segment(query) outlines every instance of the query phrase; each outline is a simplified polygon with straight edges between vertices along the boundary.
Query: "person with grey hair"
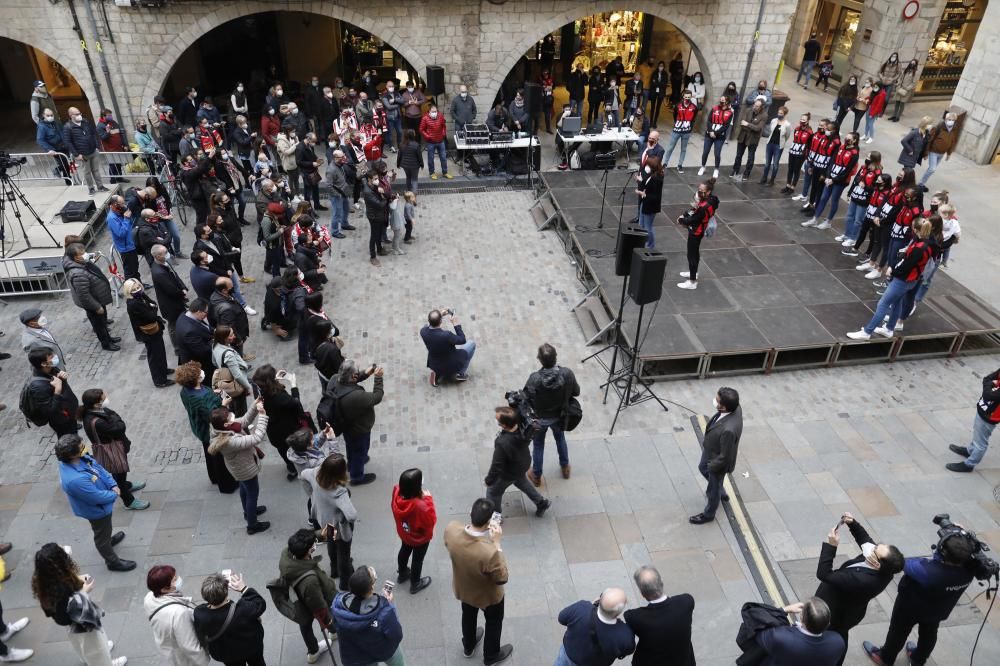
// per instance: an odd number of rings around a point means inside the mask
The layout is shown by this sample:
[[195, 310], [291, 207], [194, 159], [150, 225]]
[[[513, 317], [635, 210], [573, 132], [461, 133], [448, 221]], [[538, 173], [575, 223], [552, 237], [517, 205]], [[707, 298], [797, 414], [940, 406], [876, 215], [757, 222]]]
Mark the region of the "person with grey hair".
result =
[[53, 450], [59, 463], [60, 484], [66, 495], [74, 515], [89, 520], [93, 532], [95, 546], [110, 571], [124, 572], [136, 569], [136, 561], [121, 559], [113, 548], [125, 538], [125, 532], [112, 533], [112, 512], [115, 502], [121, 493], [116, 481], [91, 455], [85, 453], [85, 447], [80, 437], [74, 434], [65, 434], [59, 438]]
[[800, 615], [801, 619], [788, 626], [771, 627], [756, 634], [755, 640], [768, 656], [762, 663], [766, 666], [777, 666], [783, 664], [810, 664], [810, 666], [837, 666], [844, 654], [847, 647], [843, 638], [835, 632], [828, 630], [831, 616], [827, 603], [818, 597], [812, 597], [806, 601], [787, 605], [782, 609], [789, 615]]
[[[205, 578], [201, 587], [201, 594], [205, 602], [194, 609], [193, 620], [196, 633], [212, 658], [229, 666], [265, 666], [263, 651], [264, 630], [260, 619], [266, 609], [266, 602], [257, 591], [245, 584], [242, 575], [237, 573], [214, 573]], [[241, 593], [241, 598], [235, 602], [229, 598], [229, 590]]]
[[957, 124], [957, 115], [952, 112], [947, 112], [942, 121], [938, 122], [930, 131], [927, 142], [927, 168], [917, 184], [924, 193], [928, 191], [926, 184], [929, 179], [935, 172], [943, 159], [947, 162], [957, 145], [958, 139], [961, 128]]
[[346, 154], [339, 148], [332, 152], [332, 159], [326, 170], [326, 178], [331, 189], [330, 201], [331, 219], [329, 229], [331, 237], [341, 239], [345, 238], [342, 229], [347, 225], [350, 211], [349, 197], [351, 189], [347, 181], [346, 167], [347, 161]]
[[635, 651], [635, 635], [622, 618], [627, 604], [626, 592], [619, 588], [607, 588], [596, 601], [580, 600], [561, 610], [558, 616], [558, 622], [567, 628], [554, 666], [576, 666], [582, 664], [597, 666], [611, 666], [616, 660], [624, 658]]
[[160, 311], [165, 319], [169, 338], [176, 355], [180, 358], [180, 348], [177, 341], [176, 330], [176, 320], [185, 313], [187, 306], [188, 288], [171, 264], [167, 261], [168, 251], [164, 245], [155, 243], [149, 251], [153, 261], [151, 268], [152, 281]]
[[656, 666], [669, 663], [674, 666], [695, 666], [695, 657], [691, 640], [692, 618], [695, 604], [693, 596], [686, 593], [668, 597], [665, 593], [662, 579], [657, 569], [651, 566], [642, 566], [634, 572], [634, 579], [641, 594], [648, 603], [645, 607], [626, 611], [623, 618], [638, 640], [632, 662], [633, 666]]
[[[330, 409], [318, 410], [320, 417], [343, 434], [351, 486], [372, 483], [377, 476], [373, 473], [365, 473], [365, 465], [368, 461], [371, 435], [375, 420], [375, 406], [382, 401], [384, 393], [384, 369], [374, 364], [365, 371], [360, 372], [354, 359], [347, 359], [342, 363], [338, 377], [328, 387], [321, 405], [328, 404]], [[370, 376], [374, 376], [374, 387], [370, 393], [359, 384]]]
[[303, 182], [303, 195], [306, 200], [312, 200], [314, 208], [318, 211], [324, 211], [329, 209], [320, 204], [319, 193], [319, 184], [321, 180], [319, 169], [324, 160], [316, 156], [315, 147], [318, 141], [315, 133], [309, 131], [295, 149], [295, 160]]

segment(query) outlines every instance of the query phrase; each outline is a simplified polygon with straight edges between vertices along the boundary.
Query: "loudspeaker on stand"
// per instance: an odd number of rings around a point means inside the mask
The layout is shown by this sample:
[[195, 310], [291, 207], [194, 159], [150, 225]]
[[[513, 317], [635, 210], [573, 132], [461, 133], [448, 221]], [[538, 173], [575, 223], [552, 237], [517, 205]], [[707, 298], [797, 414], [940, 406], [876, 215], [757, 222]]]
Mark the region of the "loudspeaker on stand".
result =
[[620, 276], [630, 275], [634, 250], [643, 248], [647, 240], [647, 231], [637, 226], [624, 224], [619, 227], [619, 233], [617, 241], [617, 250], [615, 258], [615, 275]]
[[666, 254], [652, 249], [638, 249], [634, 251], [631, 267], [628, 289], [629, 296], [636, 305], [643, 305], [658, 301], [661, 297], [667, 261]]

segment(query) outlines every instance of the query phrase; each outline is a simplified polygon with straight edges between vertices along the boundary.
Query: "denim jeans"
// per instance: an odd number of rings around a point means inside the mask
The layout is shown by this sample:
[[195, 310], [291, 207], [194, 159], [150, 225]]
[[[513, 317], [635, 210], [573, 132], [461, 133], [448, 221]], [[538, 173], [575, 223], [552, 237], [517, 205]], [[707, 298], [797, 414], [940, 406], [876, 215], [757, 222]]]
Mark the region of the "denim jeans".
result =
[[653, 226], [655, 215], [655, 213], [644, 213], [640, 211], [639, 214], [639, 224], [647, 233], [647, 239], [645, 247], [650, 248], [655, 248], [655, 236]]
[[934, 174], [943, 158], [945, 157], [945, 154], [933, 152], [928, 152], [928, 162], [926, 171], [922, 176], [919, 182], [919, 185], [925, 185], [929, 178]]
[[583, 104], [583, 100], [570, 99], [570, 115], [573, 116], [582, 115]]
[[564, 467], [569, 464], [568, 451], [565, 434], [559, 424], [561, 420], [560, 416], [552, 418], [539, 419], [540, 430], [533, 439], [532, 460], [532, 469], [536, 476], [542, 476], [545, 442], [547, 431], [551, 428], [556, 444], [560, 466]]
[[561, 644], [554, 666], [577, 666], [576, 662], [570, 660], [565, 650], [565, 646]]
[[914, 302], [921, 302], [925, 296], [931, 285], [933, 278], [940, 266], [940, 262], [933, 262], [933, 263], [925, 277], [921, 280], [919, 285], [914, 294]]
[[851, 201], [848, 207], [845, 220], [845, 225], [844, 236], [852, 241], [856, 241], [860, 232], [867, 206]]
[[973, 467], [981, 461], [987, 450], [989, 443], [989, 439], [997, 424], [990, 423], [982, 418], [976, 412], [974, 419], [971, 441], [969, 445], [970, 455], [965, 462], [968, 466]]
[[839, 206], [841, 194], [848, 184], [835, 184], [825, 187], [821, 195], [814, 214], [818, 220], [828, 202], [832, 205], [826, 219], [832, 220], [836, 214]]
[[434, 155], [438, 154], [440, 158], [441, 170], [443, 174], [448, 174], [446, 148], [446, 141], [435, 143], [427, 142], [426, 146], [427, 154], [428, 168], [431, 175], [435, 173]]
[[[239, 286], [240, 282], [238, 278], [230, 280], [233, 284], [233, 295], [235, 299], [241, 306], [246, 307], [246, 302], [241, 293]], [[235, 270], [234, 273], [235, 276]]]
[[813, 167], [807, 160], [803, 167], [804, 176], [801, 194], [802, 198], [808, 196], [812, 180]]
[[773, 179], [777, 177], [780, 159], [784, 149], [778, 144], [767, 143], [765, 151], [765, 163], [762, 178], [766, 179], [768, 178]]
[[917, 287], [918, 281], [907, 282], [898, 278], [893, 278], [889, 282], [884, 293], [879, 301], [875, 312], [872, 318], [864, 327], [864, 331], [870, 335], [874, 332], [875, 328], [881, 326], [885, 316], [889, 314], [889, 320], [886, 326], [889, 331], [893, 331], [897, 322], [900, 318], [903, 302], [908, 292]]
[[258, 477], [254, 477], [245, 481], [239, 481], [239, 493], [245, 519], [248, 527], [253, 527], [258, 522], [257, 515], [257, 504], [259, 493], [259, 486]]
[[666, 147], [662, 162], [662, 166], [667, 167], [678, 140], [680, 140], [681, 144], [680, 154], [678, 162], [678, 167], [682, 167], [685, 158], [687, 146], [690, 139], [691, 132], [681, 133], [672, 131]]
[[880, 266], [891, 266], [895, 265], [900, 250], [906, 247], [907, 241], [900, 239], [890, 238], [883, 260], [880, 264]]
[[466, 354], [466, 362], [459, 374], [466, 375], [469, 368], [476, 349], [476, 343], [472, 340], [468, 340], [465, 344], [456, 346], [456, 349], [463, 350]]
[[797, 84], [804, 75], [805, 78], [805, 86], [808, 86], [813, 70], [817, 63], [815, 60], [804, 60], [801, 65], [796, 80]]
[[168, 218], [163, 220], [171, 236], [172, 242], [172, 249], [171, 253], [176, 256], [181, 252], [180, 244], [181, 242], [179, 231], [173, 218]]
[[865, 114], [865, 136], [870, 138], [874, 138], [875, 134], [875, 128], [876, 118], [870, 114]]
[[347, 198], [337, 193], [333, 193], [330, 198], [331, 218], [329, 229], [331, 236], [335, 235], [341, 232], [342, 225], [347, 222], [349, 211], [349, 204]]
[[714, 139], [706, 135], [703, 141], [703, 149], [701, 163], [702, 167], [706, 166], [710, 152], [714, 150], [715, 169], [719, 169], [721, 164], [721, 153], [725, 140], [724, 136], [719, 135]]
[[343, 433], [350, 480], [353, 481], [361, 480], [364, 476], [365, 472], [365, 466], [368, 456], [371, 435], [370, 431], [363, 433]]
[[403, 135], [402, 128], [402, 121], [401, 117], [397, 115], [397, 118], [388, 118], [388, 130], [385, 134], [386, 142], [386, 147], [398, 146], [401, 144]]

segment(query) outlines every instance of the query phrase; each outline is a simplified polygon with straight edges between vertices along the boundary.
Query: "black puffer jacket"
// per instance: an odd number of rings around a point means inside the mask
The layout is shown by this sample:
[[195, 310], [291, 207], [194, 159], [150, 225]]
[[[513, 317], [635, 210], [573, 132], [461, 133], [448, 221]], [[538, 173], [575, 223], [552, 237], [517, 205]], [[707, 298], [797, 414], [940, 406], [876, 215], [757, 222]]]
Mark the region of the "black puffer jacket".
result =
[[491, 465], [484, 482], [488, 486], [500, 479], [514, 479], [524, 476], [531, 464], [530, 441], [522, 436], [517, 432], [501, 431], [497, 436]]
[[569, 396], [579, 396], [580, 388], [573, 372], [567, 368], [555, 366], [551, 368], [543, 368], [532, 373], [529, 377], [524, 388], [525, 393], [531, 402], [537, 418], [555, 418], [561, 416], [566, 402]]

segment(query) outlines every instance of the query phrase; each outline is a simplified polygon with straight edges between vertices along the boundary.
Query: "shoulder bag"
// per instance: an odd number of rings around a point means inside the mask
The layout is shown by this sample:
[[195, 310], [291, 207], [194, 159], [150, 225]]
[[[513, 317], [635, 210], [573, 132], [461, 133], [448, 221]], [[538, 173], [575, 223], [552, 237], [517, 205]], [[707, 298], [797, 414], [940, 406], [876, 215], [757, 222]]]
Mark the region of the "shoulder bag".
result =
[[582, 407], [577, 398], [571, 395], [567, 386], [566, 390], [562, 416], [562, 430], [567, 432], [572, 431], [578, 426], [582, 419]]
[[207, 646], [221, 637], [229, 627], [234, 617], [237, 602], [232, 601], [226, 618], [222, 626], [216, 634], [206, 637], [202, 640], [203, 645]]
[[127, 458], [127, 452], [124, 442], [120, 440], [114, 440], [107, 442], [100, 441], [93, 419], [100, 417], [94, 417], [85, 422], [85, 429], [93, 444], [93, 457], [100, 465], [112, 475], [126, 473], [130, 470]]
[[245, 387], [234, 379], [231, 371], [225, 365], [226, 354], [224, 353], [221, 359], [224, 367], [217, 369], [213, 372], [211, 383], [213, 390], [220, 389], [227, 392], [232, 398], [243, 396], [246, 392]]

